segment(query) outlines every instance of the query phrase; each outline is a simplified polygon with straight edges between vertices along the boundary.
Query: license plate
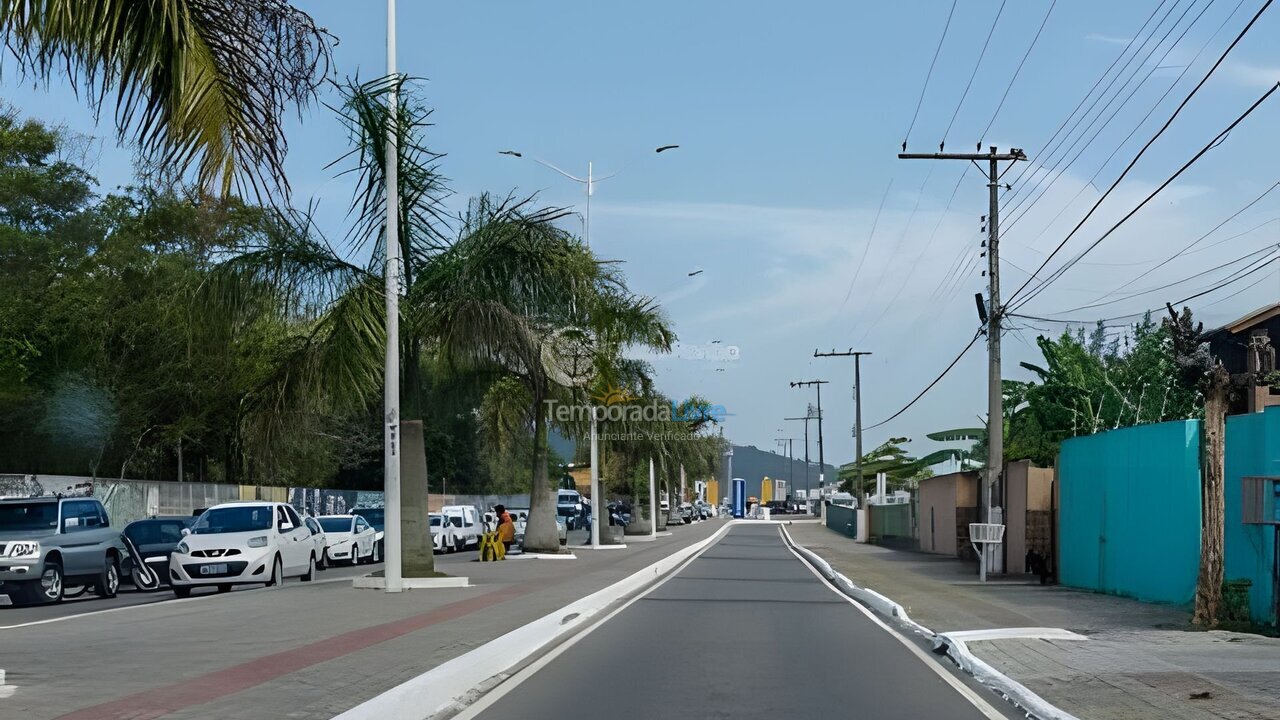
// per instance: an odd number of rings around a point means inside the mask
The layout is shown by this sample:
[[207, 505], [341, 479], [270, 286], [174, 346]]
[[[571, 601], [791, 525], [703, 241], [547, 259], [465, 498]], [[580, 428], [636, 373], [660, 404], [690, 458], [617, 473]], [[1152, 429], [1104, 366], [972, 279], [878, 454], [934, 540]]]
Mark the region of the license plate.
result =
[[213, 575], [226, 574], [228, 570], [227, 564], [208, 564], [200, 566], [200, 575]]

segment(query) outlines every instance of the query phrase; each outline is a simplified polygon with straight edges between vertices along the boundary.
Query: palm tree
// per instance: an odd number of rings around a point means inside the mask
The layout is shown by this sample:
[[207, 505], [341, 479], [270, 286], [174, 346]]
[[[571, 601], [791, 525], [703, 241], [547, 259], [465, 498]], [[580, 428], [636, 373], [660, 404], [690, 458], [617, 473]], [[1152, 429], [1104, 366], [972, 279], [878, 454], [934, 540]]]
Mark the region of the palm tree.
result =
[[615, 263], [600, 262], [578, 240], [554, 224], [568, 213], [557, 209], [536, 209], [531, 199], [480, 197], [473, 202], [463, 219], [458, 241], [430, 264], [409, 297], [420, 332], [436, 340], [445, 359], [470, 367], [496, 367], [518, 382], [506, 385], [507, 399], [489, 398], [491, 406], [513, 408], [523, 403], [528, 412], [508, 426], [526, 424], [532, 430], [533, 448], [530, 512], [524, 546], [535, 552], [558, 552], [559, 546], [555, 517], [555, 492], [548, 469], [548, 400], [586, 399], [571, 377], [592, 375], [606, 383], [629, 365], [621, 360], [622, 349], [639, 343], [659, 350], [668, 350], [674, 336], [652, 298], [632, 295]]
[[281, 121], [288, 105], [306, 106], [329, 68], [331, 36], [304, 13], [281, 0], [85, 0], [67, 1], [0, 0], [0, 36], [26, 74], [44, 80], [63, 74], [82, 87], [95, 112], [112, 102], [118, 135], [135, 139], [151, 167], [184, 172], [194, 166], [200, 187], [226, 195], [235, 187], [261, 194], [287, 188], [282, 165], [287, 148]]

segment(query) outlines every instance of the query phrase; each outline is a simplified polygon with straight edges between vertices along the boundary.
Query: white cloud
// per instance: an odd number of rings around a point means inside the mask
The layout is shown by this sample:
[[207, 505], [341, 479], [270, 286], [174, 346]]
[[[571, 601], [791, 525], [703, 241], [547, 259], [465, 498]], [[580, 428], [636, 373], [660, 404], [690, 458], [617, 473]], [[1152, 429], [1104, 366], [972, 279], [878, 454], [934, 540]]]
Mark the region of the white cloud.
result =
[[1117, 45], [1127, 45], [1132, 42], [1133, 38], [1127, 37], [1110, 36], [1102, 34], [1091, 33], [1085, 36], [1085, 40]]
[[1237, 85], [1254, 88], [1268, 88], [1280, 81], [1280, 66], [1264, 66], [1243, 62], [1231, 62], [1224, 66], [1224, 76]]

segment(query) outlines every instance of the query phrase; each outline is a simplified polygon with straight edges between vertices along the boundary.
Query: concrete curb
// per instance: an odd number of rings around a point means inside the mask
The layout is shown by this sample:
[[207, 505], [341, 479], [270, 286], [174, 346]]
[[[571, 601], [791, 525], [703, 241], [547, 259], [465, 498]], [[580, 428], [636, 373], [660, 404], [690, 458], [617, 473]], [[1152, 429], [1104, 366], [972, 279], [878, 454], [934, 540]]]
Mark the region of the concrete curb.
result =
[[[916, 632], [933, 639], [935, 652], [945, 652], [963, 670], [980, 682], [998, 692], [1008, 701], [1027, 712], [1029, 717], [1045, 720], [1079, 720], [1076, 717], [1054, 706], [1026, 687], [996, 669], [972, 653], [964, 640], [976, 640], [980, 637], [963, 632], [939, 634], [910, 619], [905, 610], [900, 604], [875, 591], [857, 586], [819, 556], [796, 542], [783, 526], [782, 531], [789, 545], [809, 561], [814, 568], [848, 596], [886, 615], [896, 618]], [[1041, 631], [1066, 632], [1053, 629], [1036, 628]]]
[[455, 714], [512, 675], [529, 661], [544, 654], [550, 647], [585, 629], [623, 600], [650, 587], [682, 564], [719, 540], [735, 522], [729, 522], [707, 538], [675, 552], [613, 584], [443, 663], [337, 716], [333, 720], [381, 720], [388, 718], [426, 720]]

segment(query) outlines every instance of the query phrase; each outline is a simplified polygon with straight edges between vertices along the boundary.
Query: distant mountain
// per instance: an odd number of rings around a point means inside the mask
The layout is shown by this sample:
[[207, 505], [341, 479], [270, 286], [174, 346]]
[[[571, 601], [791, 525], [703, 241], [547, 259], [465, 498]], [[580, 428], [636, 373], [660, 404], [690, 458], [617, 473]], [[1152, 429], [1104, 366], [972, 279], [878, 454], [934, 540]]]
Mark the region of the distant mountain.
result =
[[[787, 455], [763, 450], [752, 446], [743, 446], [733, 445], [732, 471], [733, 477], [742, 478], [747, 481], [747, 492], [751, 495], [758, 495], [760, 491], [760, 483], [766, 476], [774, 480], [788, 480], [792, 491], [806, 489], [805, 466], [803, 455], [790, 463]], [[808, 488], [815, 491], [819, 486], [819, 463], [812, 456], [808, 472]], [[838, 482], [838, 474], [835, 466], [826, 464], [825, 478], [828, 484]], [[728, 495], [726, 482], [722, 488], [722, 494]], [[724, 479], [722, 472], [722, 484]]]

